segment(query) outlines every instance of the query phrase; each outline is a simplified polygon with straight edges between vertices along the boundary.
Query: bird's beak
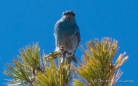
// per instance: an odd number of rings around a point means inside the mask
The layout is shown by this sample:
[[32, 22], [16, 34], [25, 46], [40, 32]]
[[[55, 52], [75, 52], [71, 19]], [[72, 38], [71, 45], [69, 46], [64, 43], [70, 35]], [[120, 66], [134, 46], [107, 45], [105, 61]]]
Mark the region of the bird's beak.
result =
[[66, 21], [67, 19], [68, 21], [72, 20], [72, 16], [71, 15], [67, 15], [66, 17]]

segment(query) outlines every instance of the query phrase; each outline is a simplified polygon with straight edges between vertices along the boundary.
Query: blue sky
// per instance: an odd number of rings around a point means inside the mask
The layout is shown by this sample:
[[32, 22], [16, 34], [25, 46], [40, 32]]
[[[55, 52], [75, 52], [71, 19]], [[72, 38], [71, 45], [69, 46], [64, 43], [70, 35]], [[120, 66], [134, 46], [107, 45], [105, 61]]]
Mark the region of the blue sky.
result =
[[[87, 0], [83, 1], [79, 0], [66, 0], [62, 1], [54, 0], [4, 0], [0, 0], [0, 59], [0, 86], [6, 86], [2, 83], [5, 83], [7, 81], [3, 80], [8, 78], [7, 76], [3, 75], [3, 71], [6, 63], [11, 61], [12, 60], [18, 55], [19, 55], [19, 49], [24, 47], [24, 46], [32, 44], [39, 41], [39, 45], [42, 53], [43, 49], [45, 53], [49, 53], [54, 50], [55, 46], [53, 33], [53, 29], [55, 24], [58, 19], [60, 19], [62, 12], [68, 10], [73, 10], [76, 14], [76, 20], [81, 32], [81, 44], [85, 45], [84, 44], [91, 39], [97, 38], [102, 39], [102, 37], [110, 37], [114, 39], [118, 40], [120, 49], [119, 50], [115, 58], [121, 53], [125, 52], [126, 51], [129, 58], [121, 68], [122, 71], [124, 72], [120, 79], [121, 80], [123, 81], [128, 80], [132, 80], [135, 82], [131, 83], [124, 83], [119, 82], [115, 85], [118, 86], [134, 86], [138, 85], [138, 65], [137, 67], [138, 59], [138, 54], [137, 56], [138, 50], [138, 0]], [[76, 53], [76, 54], [80, 60], [81, 56], [82, 52], [78, 49]]]

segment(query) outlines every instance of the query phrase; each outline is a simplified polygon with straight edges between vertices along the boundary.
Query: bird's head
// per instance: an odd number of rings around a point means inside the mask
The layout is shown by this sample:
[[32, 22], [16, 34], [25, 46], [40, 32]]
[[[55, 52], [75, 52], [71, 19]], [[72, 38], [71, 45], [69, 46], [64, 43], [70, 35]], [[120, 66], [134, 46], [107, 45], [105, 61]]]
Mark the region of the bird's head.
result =
[[62, 13], [62, 19], [66, 22], [75, 22], [75, 13], [72, 11], [66, 11]]

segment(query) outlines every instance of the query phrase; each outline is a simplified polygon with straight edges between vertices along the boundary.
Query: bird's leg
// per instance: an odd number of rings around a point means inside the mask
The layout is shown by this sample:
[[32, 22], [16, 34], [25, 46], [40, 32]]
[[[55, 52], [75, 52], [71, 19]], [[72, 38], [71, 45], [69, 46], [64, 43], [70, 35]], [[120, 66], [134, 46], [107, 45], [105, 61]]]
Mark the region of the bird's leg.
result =
[[64, 47], [61, 46], [60, 48], [61, 52], [61, 57], [60, 59], [61, 61], [62, 66], [64, 63], [66, 52], [64, 51]]
[[[71, 60], [74, 55], [74, 54], [68, 52], [63, 49], [65, 48], [61, 46], [60, 48], [61, 52], [61, 57], [60, 55], [61, 59], [60, 57], [61, 63], [63, 66], [65, 59], [68, 59], [68, 63], [70, 64]], [[66, 58], [67, 54], [70, 55], [70, 56]]]
[[71, 55], [73, 54], [66, 51], [67, 54]]

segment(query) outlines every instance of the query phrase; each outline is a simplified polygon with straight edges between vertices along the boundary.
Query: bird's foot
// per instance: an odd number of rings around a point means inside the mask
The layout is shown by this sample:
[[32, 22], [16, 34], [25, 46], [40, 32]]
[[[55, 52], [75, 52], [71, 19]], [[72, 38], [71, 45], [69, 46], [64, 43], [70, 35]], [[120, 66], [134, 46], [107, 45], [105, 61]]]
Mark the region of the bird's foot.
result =
[[65, 51], [63, 46], [60, 46], [60, 49], [62, 53], [60, 53], [63, 54], [63, 53], [66, 54], [67, 52], [68, 55], [72, 55], [72, 53], [70, 53], [66, 51]]

